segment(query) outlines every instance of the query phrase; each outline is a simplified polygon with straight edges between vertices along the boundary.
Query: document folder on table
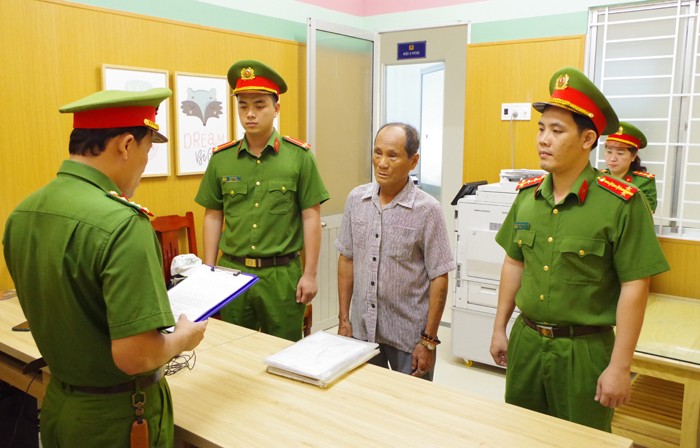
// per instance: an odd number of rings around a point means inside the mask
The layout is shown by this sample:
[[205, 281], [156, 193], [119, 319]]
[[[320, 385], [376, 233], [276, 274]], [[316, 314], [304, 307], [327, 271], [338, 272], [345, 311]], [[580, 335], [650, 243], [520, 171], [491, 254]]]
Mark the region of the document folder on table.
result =
[[360, 366], [379, 353], [378, 344], [359, 340], [325, 332], [319, 331], [301, 340], [281, 351], [265, 359], [268, 372], [316, 385], [323, 388], [329, 385], [347, 373]]
[[168, 292], [172, 311], [176, 321], [180, 314], [184, 314], [192, 321], [198, 322], [208, 318], [249, 288], [258, 281], [258, 277], [254, 275], [227, 268], [204, 265], [200, 265], [186, 278], [173, 287]]

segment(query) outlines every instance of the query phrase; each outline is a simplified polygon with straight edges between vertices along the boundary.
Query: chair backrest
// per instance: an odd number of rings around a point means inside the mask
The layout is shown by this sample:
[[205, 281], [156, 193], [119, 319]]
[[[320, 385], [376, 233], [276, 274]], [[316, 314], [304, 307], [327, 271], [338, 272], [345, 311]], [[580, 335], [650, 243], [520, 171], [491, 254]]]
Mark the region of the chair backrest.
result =
[[[186, 212], [185, 216], [173, 215], [161, 216], [154, 219], [151, 222], [155, 230], [162, 249], [164, 278], [167, 285], [170, 285], [171, 275], [170, 271], [172, 259], [181, 253], [191, 253], [197, 256], [197, 248], [194, 221], [194, 217], [192, 212]], [[187, 235], [188, 249], [181, 251], [179, 245], [180, 230], [185, 229]]]

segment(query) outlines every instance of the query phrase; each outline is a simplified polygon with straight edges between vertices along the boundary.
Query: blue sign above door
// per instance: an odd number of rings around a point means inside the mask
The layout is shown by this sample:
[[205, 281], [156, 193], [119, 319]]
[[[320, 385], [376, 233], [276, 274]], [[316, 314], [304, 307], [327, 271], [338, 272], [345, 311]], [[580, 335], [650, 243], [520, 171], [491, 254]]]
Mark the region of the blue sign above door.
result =
[[407, 59], [426, 58], [426, 41], [419, 41], [415, 42], [411, 42], [399, 43], [397, 45], [398, 52], [397, 57], [398, 60]]

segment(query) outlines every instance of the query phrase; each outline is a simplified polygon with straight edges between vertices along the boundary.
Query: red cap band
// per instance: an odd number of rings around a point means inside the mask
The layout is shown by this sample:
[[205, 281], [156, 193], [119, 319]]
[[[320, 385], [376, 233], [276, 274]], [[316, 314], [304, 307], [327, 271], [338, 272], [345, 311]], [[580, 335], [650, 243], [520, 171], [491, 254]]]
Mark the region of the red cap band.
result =
[[617, 141], [631, 145], [635, 147], [636, 149], [640, 149], [641, 144], [641, 140], [631, 135], [623, 133], [617, 133], [608, 136], [607, 140]]
[[257, 75], [256, 75], [251, 79], [247, 79], [239, 78], [236, 83], [236, 88], [234, 89], [234, 93], [250, 91], [263, 91], [280, 95], [280, 87], [270, 79]]
[[555, 89], [552, 93], [552, 97], [549, 102], [562, 106], [568, 109], [591, 118], [600, 136], [606, 128], [607, 121], [603, 113], [590, 98], [581, 92], [569, 86], [563, 89]]
[[123, 107], [96, 109], [78, 112], [74, 112], [74, 123], [73, 127], [76, 129], [100, 129], [143, 126], [151, 127], [145, 121], [155, 122], [156, 108], [152, 106], [132, 106], [130, 107]]

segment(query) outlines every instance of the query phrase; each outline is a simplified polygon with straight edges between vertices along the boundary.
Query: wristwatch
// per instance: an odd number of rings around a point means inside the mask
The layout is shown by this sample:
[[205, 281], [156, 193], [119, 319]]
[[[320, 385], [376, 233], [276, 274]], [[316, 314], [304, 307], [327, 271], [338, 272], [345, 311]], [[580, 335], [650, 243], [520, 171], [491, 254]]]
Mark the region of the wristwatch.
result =
[[427, 350], [432, 351], [436, 350], [436, 345], [424, 339], [420, 339], [420, 344], [426, 348]]

